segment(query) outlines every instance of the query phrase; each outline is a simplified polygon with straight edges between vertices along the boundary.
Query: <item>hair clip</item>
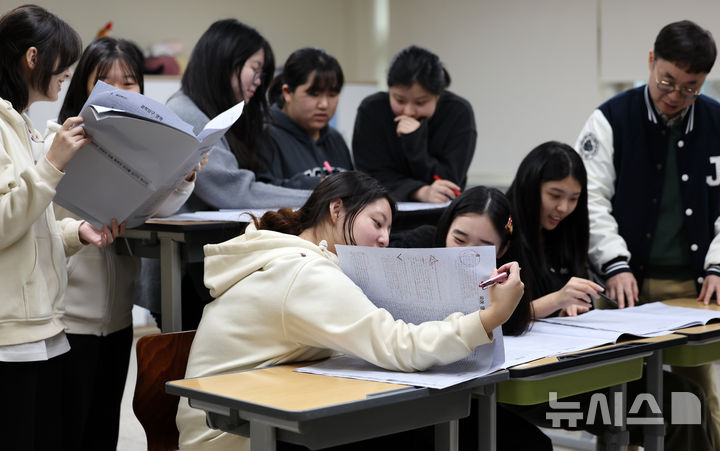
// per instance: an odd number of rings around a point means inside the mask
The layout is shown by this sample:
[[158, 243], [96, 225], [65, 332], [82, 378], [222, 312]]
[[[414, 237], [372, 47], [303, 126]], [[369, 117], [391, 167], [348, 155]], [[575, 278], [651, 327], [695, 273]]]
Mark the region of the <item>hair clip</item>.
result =
[[505, 225], [505, 229], [508, 234], [511, 235], [512, 235], [513, 231], [513, 223], [512, 218], [510, 215], [508, 218], [507, 224]]

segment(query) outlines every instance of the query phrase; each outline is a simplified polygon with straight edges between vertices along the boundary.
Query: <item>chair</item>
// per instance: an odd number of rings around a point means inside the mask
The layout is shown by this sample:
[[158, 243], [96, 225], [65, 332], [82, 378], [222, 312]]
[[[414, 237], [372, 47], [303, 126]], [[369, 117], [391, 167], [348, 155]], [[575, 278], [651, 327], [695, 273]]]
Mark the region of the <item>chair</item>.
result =
[[133, 401], [133, 411], [144, 429], [147, 437], [148, 451], [156, 451], [177, 450], [179, 433], [175, 421], [179, 397], [165, 393], [165, 382], [184, 378], [190, 348], [195, 334], [193, 330], [183, 332], [154, 334], [141, 337], [136, 344], [137, 360], [137, 377]]

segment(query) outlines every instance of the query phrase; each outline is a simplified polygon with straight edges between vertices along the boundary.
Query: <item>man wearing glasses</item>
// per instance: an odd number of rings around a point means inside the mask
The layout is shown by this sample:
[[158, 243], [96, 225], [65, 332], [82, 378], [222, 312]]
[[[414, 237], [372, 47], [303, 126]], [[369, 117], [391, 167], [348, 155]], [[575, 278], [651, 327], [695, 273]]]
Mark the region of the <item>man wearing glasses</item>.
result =
[[[707, 304], [713, 296], [720, 306], [720, 104], [699, 92], [716, 59], [716, 46], [711, 33], [688, 20], [665, 25], [658, 35], [648, 59], [649, 77], [647, 85], [623, 92], [597, 108], [586, 123], [575, 146], [587, 168], [590, 224], [589, 260], [606, 280], [606, 294], [617, 301], [620, 307], [679, 297], [695, 297]], [[702, 386], [706, 393], [713, 418], [720, 420], [717, 396], [710, 365], [674, 372], [684, 374]], [[720, 442], [718, 424], [713, 422], [715, 441]]]

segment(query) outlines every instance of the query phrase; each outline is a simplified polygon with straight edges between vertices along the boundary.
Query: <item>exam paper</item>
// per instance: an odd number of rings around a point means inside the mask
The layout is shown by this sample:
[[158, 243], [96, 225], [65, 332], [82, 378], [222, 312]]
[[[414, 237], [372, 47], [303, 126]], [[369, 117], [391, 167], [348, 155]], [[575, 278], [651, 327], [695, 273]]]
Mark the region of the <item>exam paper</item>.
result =
[[[361, 247], [357, 246], [336, 246], [341, 268], [378, 307], [386, 309], [396, 318], [414, 324], [434, 320], [441, 320], [455, 312], [470, 313], [490, 306], [489, 291], [478, 288], [478, 284], [489, 277], [495, 267], [495, 250], [494, 246], [450, 248], [410, 249]], [[499, 326], [493, 332], [495, 340], [489, 344], [477, 347], [469, 357], [458, 362], [417, 373], [406, 373], [389, 371], [348, 358], [303, 368], [305, 372], [392, 382], [437, 388], [442, 388], [487, 374], [500, 368], [505, 358], [502, 331]]]
[[647, 337], [669, 334], [673, 330], [691, 326], [702, 325], [715, 318], [720, 318], [720, 312], [709, 310], [670, 306], [659, 302], [655, 302], [622, 309], [602, 310], [593, 310], [587, 313], [573, 317], [565, 317], [545, 318], [538, 321], [590, 329], [607, 330]]
[[126, 221], [129, 228], [142, 224], [180, 184], [194, 167], [242, 114], [243, 106], [242, 102], [222, 113], [208, 123], [198, 135], [172, 111], [164, 105], [138, 93], [120, 90], [99, 81], [80, 113], [86, 133], [93, 137], [93, 141], [81, 149], [65, 168], [66, 174], [57, 186], [55, 202], [98, 227], [116, 218], [119, 222]]
[[534, 322], [530, 330], [520, 336], [504, 336], [505, 354], [505, 361], [502, 367], [507, 368], [545, 357], [584, 350], [603, 345], [616, 342], [623, 333], [614, 331], [581, 328], [544, 322]]

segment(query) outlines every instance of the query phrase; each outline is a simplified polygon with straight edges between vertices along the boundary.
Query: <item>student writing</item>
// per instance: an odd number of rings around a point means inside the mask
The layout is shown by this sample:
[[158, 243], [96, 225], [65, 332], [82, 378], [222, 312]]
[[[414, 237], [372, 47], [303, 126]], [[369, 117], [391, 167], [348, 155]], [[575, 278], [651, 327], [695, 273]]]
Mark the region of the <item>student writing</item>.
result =
[[[325, 358], [338, 351], [356, 356], [387, 369], [403, 371], [416, 371], [458, 360], [470, 354], [476, 346], [490, 341], [493, 328], [503, 323], [510, 315], [523, 291], [517, 264], [504, 265], [499, 271], [510, 270], [510, 278], [502, 284], [490, 288], [494, 301], [488, 309], [464, 315], [457, 312], [444, 320], [413, 325], [394, 319], [385, 309], [378, 309], [339, 268], [335, 248], [336, 243], [386, 247], [395, 207], [389, 193], [370, 177], [360, 172], [348, 171], [332, 175], [319, 184], [303, 207], [296, 212], [286, 209], [268, 213], [247, 228], [245, 234], [224, 243], [205, 246], [206, 283], [216, 300], [206, 306], [191, 349], [186, 373], [187, 377], [203, 376], [288, 362]], [[249, 444], [247, 439], [207, 428], [204, 414], [181, 400], [177, 418], [182, 449], [232, 449]]]

